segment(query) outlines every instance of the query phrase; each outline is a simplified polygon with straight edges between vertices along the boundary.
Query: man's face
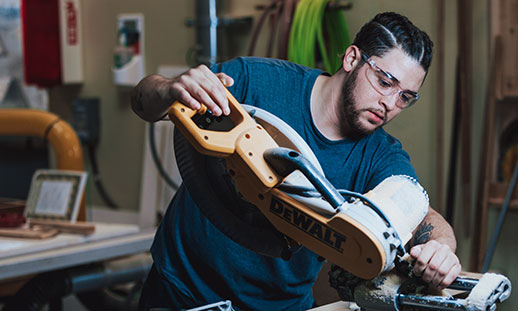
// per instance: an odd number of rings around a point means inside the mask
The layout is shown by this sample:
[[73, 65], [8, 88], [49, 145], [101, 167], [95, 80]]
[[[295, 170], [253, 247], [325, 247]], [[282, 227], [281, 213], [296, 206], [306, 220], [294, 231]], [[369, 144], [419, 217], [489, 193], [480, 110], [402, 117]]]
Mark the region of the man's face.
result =
[[[341, 131], [344, 136], [353, 137], [360, 137], [371, 133], [380, 127], [386, 124], [402, 111], [396, 104], [399, 99], [399, 92], [389, 95], [384, 95], [377, 91], [367, 77], [368, 71], [373, 70], [370, 65], [364, 62], [360, 62], [361, 66], [356, 66], [344, 80], [342, 87], [342, 101], [339, 105], [338, 110], [340, 120], [344, 120], [347, 122], [341, 122]], [[382, 57], [373, 57], [371, 58], [379, 68], [388, 73], [399, 81], [399, 90], [418, 92], [426, 73], [419, 63], [414, 60], [399, 49], [392, 49]]]

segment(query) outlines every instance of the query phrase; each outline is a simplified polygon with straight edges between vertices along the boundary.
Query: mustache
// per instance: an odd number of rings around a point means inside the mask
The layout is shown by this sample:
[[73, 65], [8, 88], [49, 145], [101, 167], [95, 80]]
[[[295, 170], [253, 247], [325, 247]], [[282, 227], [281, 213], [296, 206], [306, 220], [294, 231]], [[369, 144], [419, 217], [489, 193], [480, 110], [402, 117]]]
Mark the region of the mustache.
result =
[[367, 108], [366, 111], [369, 111], [375, 114], [379, 117], [383, 119], [384, 121], [387, 120], [387, 111], [382, 109]]

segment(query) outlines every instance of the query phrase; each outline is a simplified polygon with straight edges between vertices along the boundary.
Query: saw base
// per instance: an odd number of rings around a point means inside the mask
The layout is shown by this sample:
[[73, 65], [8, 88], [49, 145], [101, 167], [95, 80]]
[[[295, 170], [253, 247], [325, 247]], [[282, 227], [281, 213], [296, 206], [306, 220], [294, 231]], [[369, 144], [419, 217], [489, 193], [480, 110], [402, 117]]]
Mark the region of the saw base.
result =
[[510, 281], [505, 276], [493, 273], [479, 274], [463, 272], [459, 278], [447, 289], [440, 291], [434, 291], [421, 281], [403, 275], [394, 271], [383, 274], [369, 281], [359, 280], [344, 273], [340, 274], [332, 270], [330, 274], [330, 284], [338, 291], [340, 298], [350, 301], [354, 301], [363, 311], [420, 310], [454, 310], [477, 311], [495, 311], [498, 304], [510, 297], [511, 287]]

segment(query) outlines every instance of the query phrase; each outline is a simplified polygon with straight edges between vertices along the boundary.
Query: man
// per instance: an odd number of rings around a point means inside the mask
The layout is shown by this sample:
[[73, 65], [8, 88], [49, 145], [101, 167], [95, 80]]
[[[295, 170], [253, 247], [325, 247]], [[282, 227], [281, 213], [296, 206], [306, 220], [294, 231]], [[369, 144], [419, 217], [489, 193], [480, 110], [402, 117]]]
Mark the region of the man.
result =
[[[361, 28], [352, 45], [345, 51], [341, 68], [333, 75], [280, 60], [253, 58], [240, 58], [209, 68], [201, 65], [172, 80], [155, 75], [147, 77], [136, 87], [132, 102], [133, 110], [146, 121], [155, 121], [165, 115], [168, 108], [176, 99], [193, 109], [198, 109], [203, 102], [215, 115], [229, 114], [228, 105], [224, 90], [224, 84], [240, 103], [253, 105], [271, 112], [281, 118], [298, 132], [312, 149], [322, 165], [326, 176], [336, 188], [365, 193], [391, 175], [407, 175], [416, 177], [408, 156], [397, 141], [381, 128], [418, 99], [418, 91], [424, 80], [431, 61], [432, 43], [426, 34], [417, 28], [406, 18], [395, 13], [382, 13]], [[181, 187], [175, 196], [157, 232], [152, 249], [154, 265], [143, 291], [140, 308], [147, 309], [154, 307], [190, 308], [229, 299], [235, 308], [250, 310], [301, 310], [311, 308], [314, 303], [311, 289], [322, 264], [317, 255], [304, 248], [294, 253], [289, 261], [254, 253], [233, 242], [210, 223], [199, 210], [185, 187]], [[436, 211], [429, 207], [429, 212], [415, 233], [410, 253], [417, 261], [413, 272], [437, 288], [447, 287], [457, 276], [462, 268], [455, 254], [456, 242], [452, 229]]]

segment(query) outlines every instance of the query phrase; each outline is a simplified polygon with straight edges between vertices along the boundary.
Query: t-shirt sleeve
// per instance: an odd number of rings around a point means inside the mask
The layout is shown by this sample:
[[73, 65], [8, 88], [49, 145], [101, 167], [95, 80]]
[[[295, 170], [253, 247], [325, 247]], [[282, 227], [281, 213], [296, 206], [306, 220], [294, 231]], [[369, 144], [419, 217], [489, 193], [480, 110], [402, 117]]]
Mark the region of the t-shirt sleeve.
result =
[[396, 139], [388, 135], [385, 139], [386, 140], [383, 148], [377, 152], [373, 160], [371, 171], [372, 173], [366, 185], [366, 192], [374, 188], [385, 179], [394, 175], [406, 175], [415, 178], [417, 181], [417, 175], [414, 168], [411, 164], [410, 157], [406, 151], [402, 147], [401, 143]]

